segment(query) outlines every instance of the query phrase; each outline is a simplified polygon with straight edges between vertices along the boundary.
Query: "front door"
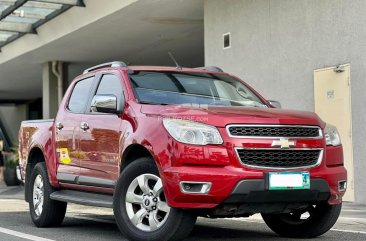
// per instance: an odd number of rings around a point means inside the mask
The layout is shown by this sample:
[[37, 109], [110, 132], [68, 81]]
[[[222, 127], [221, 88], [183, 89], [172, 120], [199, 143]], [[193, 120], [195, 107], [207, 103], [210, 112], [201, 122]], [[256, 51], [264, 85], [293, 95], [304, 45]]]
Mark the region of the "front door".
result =
[[[80, 139], [80, 152], [82, 155], [80, 175], [79, 180], [80, 184], [110, 188], [114, 188], [116, 182], [118, 178], [120, 169], [119, 166], [121, 144], [122, 130], [121, 132], [122, 120], [119, 114], [115, 114], [92, 112], [90, 112], [84, 115], [82, 121], [84, 128], [81, 132]], [[120, 108], [124, 102], [121, 79], [116, 75], [108, 74], [99, 76], [100, 80], [95, 95], [111, 94], [116, 96]]]
[[314, 72], [314, 85], [315, 107], [315, 112], [326, 122], [336, 126], [340, 134], [343, 147], [345, 166], [348, 172], [348, 186], [347, 191], [344, 197], [344, 201], [354, 201], [354, 177], [353, 156], [352, 133], [352, 122], [351, 99], [350, 64], [316, 70]]
[[55, 120], [55, 134], [57, 162], [58, 162], [57, 169], [57, 174], [58, 180], [62, 183], [77, 183], [77, 178], [80, 172], [80, 165], [79, 144], [80, 124], [82, 120], [82, 116], [85, 111], [88, 97], [92, 87], [94, 77], [90, 77], [79, 81], [75, 83], [69, 100], [66, 106], [60, 106], [60, 110]]

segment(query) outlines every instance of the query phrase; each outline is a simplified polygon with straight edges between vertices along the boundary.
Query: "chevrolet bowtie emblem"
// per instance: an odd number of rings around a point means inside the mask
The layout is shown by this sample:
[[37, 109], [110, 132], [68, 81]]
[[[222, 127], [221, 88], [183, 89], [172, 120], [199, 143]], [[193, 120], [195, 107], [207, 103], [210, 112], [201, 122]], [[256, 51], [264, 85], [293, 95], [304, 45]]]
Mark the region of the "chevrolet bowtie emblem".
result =
[[279, 140], [275, 140], [273, 141], [271, 146], [274, 147], [280, 147], [281, 149], [288, 148], [295, 146], [296, 143], [293, 140], [291, 141], [286, 138], [280, 138]]

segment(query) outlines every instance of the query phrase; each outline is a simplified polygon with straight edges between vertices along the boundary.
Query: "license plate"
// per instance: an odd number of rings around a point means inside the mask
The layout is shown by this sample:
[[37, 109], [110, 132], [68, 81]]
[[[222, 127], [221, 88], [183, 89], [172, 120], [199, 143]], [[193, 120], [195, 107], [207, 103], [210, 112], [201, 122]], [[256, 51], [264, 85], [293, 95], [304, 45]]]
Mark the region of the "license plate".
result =
[[310, 189], [310, 176], [309, 172], [277, 172], [275, 173], [268, 173], [268, 184], [269, 190], [282, 190], [301, 189]]

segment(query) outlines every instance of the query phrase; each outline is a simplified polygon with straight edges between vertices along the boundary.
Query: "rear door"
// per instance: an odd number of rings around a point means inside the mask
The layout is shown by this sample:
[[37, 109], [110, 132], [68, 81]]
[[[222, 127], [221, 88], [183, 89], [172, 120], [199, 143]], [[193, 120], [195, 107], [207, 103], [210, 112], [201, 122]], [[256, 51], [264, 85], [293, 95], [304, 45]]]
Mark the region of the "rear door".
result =
[[[82, 153], [81, 166], [79, 181], [80, 184], [110, 188], [114, 188], [115, 183], [119, 175], [119, 162], [121, 155], [120, 150], [122, 145], [121, 142], [123, 130], [121, 115], [115, 114], [91, 112], [89, 105], [89, 109], [83, 117], [82, 122], [86, 128], [81, 130], [80, 139], [80, 152]], [[117, 98], [117, 102], [120, 108], [124, 105], [124, 97], [121, 77], [114, 74], [103, 74], [98, 77], [98, 84], [94, 95], [115, 95]]]
[[85, 112], [89, 97], [92, 89], [94, 77], [88, 77], [90, 78], [82, 79], [74, 84], [70, 97], [66, 105], [63, 110], [61, 108], [55, 120], [55, 132], [56, 152], [58, 164], [57, 167], [57, 174], [58, 180], [62, 183], [75, 183], [80, 173], [80, 160], [79, 145], [78, 141], [80, 132], [80, 124], [82, 120], [82, 116]]

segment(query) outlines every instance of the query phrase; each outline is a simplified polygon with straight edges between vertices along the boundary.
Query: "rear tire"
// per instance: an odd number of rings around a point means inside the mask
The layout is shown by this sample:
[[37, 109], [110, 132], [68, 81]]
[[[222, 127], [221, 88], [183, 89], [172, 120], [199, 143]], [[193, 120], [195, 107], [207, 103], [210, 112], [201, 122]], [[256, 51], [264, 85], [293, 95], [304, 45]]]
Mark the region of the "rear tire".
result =
[[30, 213], [32, 220], [37, 227], [47, 227], [58, 226], [62, 223], [65, 216], [67, 206], [66, 202], [57, 201], [50, 199], [50, 194], [54, 191], [49, 181], [46, 166], [44, 162], [41, 162], [36, 165], [33, 170], [30, 180], [30, 187], [32, 188], [30, 194], [31, 198], [29, 202]]
[[311, 205], [306, 209], [287, 214], [262, 214], [263, 219], [270, 229], [279, 235], [283, 237], [294, 238], [313, 238], [321, 235], [325, 233], [331, 229], [336, 222], [340, 214], [341, 210], [342, 204], [334, 205], [330, 205], [323, 203], [324, 204]]
[[161, 181], [158, 170], [152, 158], [145, 157], [140, 158], [133, 162], [124, 169], [117, 183], [114, 196], [114, 213], [118, 227], [128, 240], [141, 241], [156, 241], [181, 240], [188, 236], [195, 224], [197, 216], [181, 209], [169, 207], [166, 202]]

